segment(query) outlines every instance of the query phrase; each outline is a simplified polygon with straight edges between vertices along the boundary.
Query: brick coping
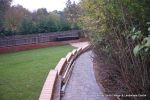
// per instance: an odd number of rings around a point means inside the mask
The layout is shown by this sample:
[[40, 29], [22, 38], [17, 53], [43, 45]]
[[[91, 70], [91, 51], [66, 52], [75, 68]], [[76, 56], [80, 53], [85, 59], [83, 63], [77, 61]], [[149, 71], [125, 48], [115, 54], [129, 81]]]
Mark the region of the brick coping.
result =
[[74, 61], [77, 57], [78, 56], [85, 52], [90, 46], [88, 45], [89, 46], [84, 46], [81, 48], [75, 49], [71, 52], [67, 53], [69, 54], [65, 56], [67, 57], [61, 59], [56, 66], [55, 69], [51, 70], [50, 71], [48, 75], [46, 80], [45, 81], [43, 88], [40, 95], [39, 100], [53, 100], [54, 90], [54, 86], [55, 88], [56, 81], [58, 77], [58, 76], [62, 76], [62, 71], [65, 66], [69, 63], [71, 62], [69, 61]]

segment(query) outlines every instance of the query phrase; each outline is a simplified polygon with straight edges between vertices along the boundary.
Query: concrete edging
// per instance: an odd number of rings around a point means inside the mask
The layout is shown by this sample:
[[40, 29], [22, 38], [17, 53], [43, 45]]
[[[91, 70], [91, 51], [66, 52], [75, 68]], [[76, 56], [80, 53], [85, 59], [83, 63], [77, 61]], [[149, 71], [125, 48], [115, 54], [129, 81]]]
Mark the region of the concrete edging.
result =
[[[65, 66], [70, 67], [71, 65], [71, 63], [73, 63], [77, 57], [83, 53], [87, 50], [88, 50], [90, 46], [88, 45], [89, 46], [85, 46], [81, 48], [75, 49], [71, 52], [68, 53], [65, 58], [61, 58], [61, 59], [56, 66], [55, 69], [50, 71], [44, 84], [43, 88], [41, 92], [41, 94], [39, 98], [39, 100], [52, 100], [54, 92], [54, 88], [57, 78], [62, 75], [62, 70], [63, 72], [64, 67], [67, 67]], [[70, 66], [67, 66], [68, 65]]]

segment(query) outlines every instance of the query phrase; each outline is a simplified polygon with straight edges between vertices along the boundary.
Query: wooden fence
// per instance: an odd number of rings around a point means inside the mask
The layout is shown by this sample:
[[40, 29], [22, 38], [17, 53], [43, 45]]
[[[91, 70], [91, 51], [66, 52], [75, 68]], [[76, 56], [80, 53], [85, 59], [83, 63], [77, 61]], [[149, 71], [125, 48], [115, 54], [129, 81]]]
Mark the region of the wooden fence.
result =
[[72, 31], [59, 32], [47, 33], [36, 34], [28, 35], [20, 35], [12, 36], [4, 37], [0, 37], [0, 48], [6, 47], [10, 47], [24, 45], [34, 44], [45, 43], [53, 41], [60, 41], [64, 40], [77, 39], [79, 38], [79, 35], [80, 31], [78, 30], [74, 30]]

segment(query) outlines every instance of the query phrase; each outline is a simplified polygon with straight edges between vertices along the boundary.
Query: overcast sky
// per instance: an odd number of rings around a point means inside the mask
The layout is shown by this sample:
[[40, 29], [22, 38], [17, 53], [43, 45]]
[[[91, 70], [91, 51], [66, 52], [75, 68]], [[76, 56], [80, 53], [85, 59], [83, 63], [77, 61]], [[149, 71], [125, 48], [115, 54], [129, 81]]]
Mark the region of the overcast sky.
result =
[[[31, 11], [37, 10], [39, 8], [47, 8], [48, 11], [58, 10], [61, 11], [63, 10], [66, 4], [66, 1], [68, 0], [13, 0], [12, 5], [16, 5], [19, 4], [23, 6], [25, 8], [26, 8]], [[70, 1], [75, 1], [77, 3], [81, 0], [72, 0]]]

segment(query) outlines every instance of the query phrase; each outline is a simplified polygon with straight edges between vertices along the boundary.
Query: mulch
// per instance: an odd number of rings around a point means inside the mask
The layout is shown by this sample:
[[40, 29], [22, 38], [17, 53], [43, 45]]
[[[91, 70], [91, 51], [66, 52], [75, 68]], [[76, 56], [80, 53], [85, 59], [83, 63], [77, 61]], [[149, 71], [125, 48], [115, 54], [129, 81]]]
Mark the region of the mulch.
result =
[[[105, 95], [116, 95], [114, 93], [115, 89], [113, 88], [115, 88], [115, 84], [113, 84], [113, 82], [109, 79], [109, 75], [108, 74], [110, 70], [109, 69], [110, 66], [113, 66], [110, 64], [106, 64], [105, 60], [104, 59], [100, 59], [94, 58], [93, 61], [93, 67], [96, 80], [99, 86], [100, 89], [101, 87], [101, 89]], [[117, 97], [113, 96], [109, 97], [108, 96], [109, 100], [118, 100]]]

